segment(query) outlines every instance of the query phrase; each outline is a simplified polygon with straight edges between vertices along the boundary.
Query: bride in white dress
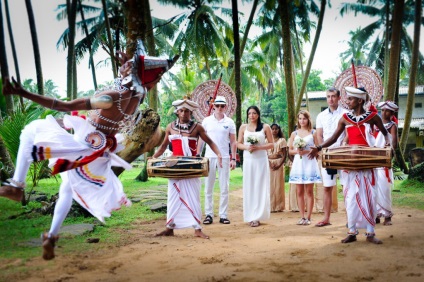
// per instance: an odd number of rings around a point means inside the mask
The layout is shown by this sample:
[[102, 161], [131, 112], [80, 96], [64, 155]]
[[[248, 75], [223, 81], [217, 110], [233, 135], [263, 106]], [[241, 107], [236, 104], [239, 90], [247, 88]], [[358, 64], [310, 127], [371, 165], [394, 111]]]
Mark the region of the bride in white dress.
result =
[[242, 124], [239, 130], [239, 134], [237, 148], [244, 151], [243, 158], [243, 212], [244, 222], [248, 222], [251, 227], [256, 227], [260, 225], [260, 221], [269, 219], [270, 215], [270, 175], [268, 161], [267, 150], [273, 148], [273, 138], [270, 126], [261, 122], [259, 108], [255, 106], [250, 106], [247, 110], [247, 124]]

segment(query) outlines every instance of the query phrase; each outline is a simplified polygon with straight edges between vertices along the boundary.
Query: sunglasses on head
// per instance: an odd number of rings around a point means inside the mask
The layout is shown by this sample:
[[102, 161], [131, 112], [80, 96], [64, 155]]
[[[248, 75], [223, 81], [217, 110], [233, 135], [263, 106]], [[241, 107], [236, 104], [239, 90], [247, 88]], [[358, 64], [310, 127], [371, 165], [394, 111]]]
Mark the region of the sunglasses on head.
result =
[[226, 105], [218, 104], [216, 104], [215, 107], [218, 108], [225, 108]]

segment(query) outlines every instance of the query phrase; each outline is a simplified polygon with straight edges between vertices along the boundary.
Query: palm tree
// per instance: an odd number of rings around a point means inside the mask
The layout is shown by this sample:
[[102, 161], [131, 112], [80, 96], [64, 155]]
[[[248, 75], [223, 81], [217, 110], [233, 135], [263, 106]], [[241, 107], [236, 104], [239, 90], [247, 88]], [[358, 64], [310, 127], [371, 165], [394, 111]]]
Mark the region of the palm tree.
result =
[[402, 154], [406, 153], [405, 152], [406, 146], [409, 133], [415, 94], [415, 89], [418, 69], [419, 55], [420, 30], [421, 28], [422, 6], [422, 0], [415, 0], [415, 12], [414, 35], [413, 48], [412, 59], [412, 63], [410, 72], [407, 103], [404, 126], [400, 140], [399, 147]]
[[[259, 0], [254, 0], [252, 6], [251, 12], [245, 28], [244, 29], [242, 42], [240, 48], [240, 59], [242, 58], [244, 50], [246, 46], [251, 25], [252, 25], [254, 16], [258, 5]], [[234, 79], [235, 73], [235, 69], [233, 69], [229, 78], [228, 83], [231, 87], [232, 86]], [[236, 120], [239, 118], [236, 112]], [[234, 16], [234, 12], [233, 10], [233, 14]], [[235, 33], [234, 36], [236, 36]]]
[[[100, 6], [83, 4], [78, 0], [77, 11], [80, 11], [81, 17], [81, 21], [76, 22], [76, 29], [83, 29], [85, 36], [75, 44], [75, 61], [78, 64], [87, 52], [91, 59], [91, 57], [98, 52], [99, 48], [101, 48], [109, 54], [109, 59], [104, 61], [104, 65], [110, 65], [115, 61], [110, 59], [114, 56], [113, 51], [111, 54], [107, 33], [106, 22], [104, 10]], [[108, 16], [111, 27], [112, 25], [115, 39], [112, 43], [114, 45], [116, 50], [120, 50], [121, 42], [125, 40], [123, 36], [126, 32], [126, 21], [122, 9], [122, 4], [109, 0], [107, 4], [108, 10], [107, 16]], [[57, 47], [61, 46], [65, 49], [69, 44], [68, 40], [70, 31], [68, 27], [62, 34], [57, 43]], [[68, 18], [67, 6], [62, 4], [57, 6], [57, 19], [62, 20]], [[90, 62], [93, 74], [93, 83], [95, 80], [95, 73], [94, 75], [95, 66], [94, 62]], [[97, 87], [97, 83], [95, 83], [95, 90]]]
[[[110, 23], [108, 13], [108, 8], [106, 0], [102, 0], [103, 14], [104, 12], [105, 18], [106, 27], [107, 41], [107, 45], [109, 50], [109, 54], [111, 58], [112, 69], [113, 71], [113, 76], [116, 77], [117, 75], [117, 69], [116, 65], [115, 58], [114, 59], [115, 54], [113, 46], [114, 46], [112, 38]], [[119, 39], [118, 41], [116, 40], [115, 42], [119, 42]]]
[[370, 49], [370, 43], [362, 44], [364, 43], [357, 39], [362, 33], [362, 29], [363, 28], [359, 27], [355, 30], [349, 32], [349, 33], [351, 37], [350, 41], [347, 42], [348, 46], [348, 49], [341, 53], [340, 52], [340, 56], [343, 62], [349, 62], [350, 65], [352, 58], [358, 65], [362, 65], [367, 62], [367, 59], [366, 54], [368, 54]]
[[[359, 13], [372, 17], [376, 17], [376, 21], [363, 28], [361, 34], [357, 36], [358, 41], [365, 45], [368, 42], [373, 42], [371, 47], [366, 65], [370, 66], [375, 65], [375, 69], [382, 75], [384, 83], [384, 89], [388, 89], [388, 83], [389, 57], [390, 55], [389, 44], [393, 26], [390, 11], [394, 11], [394, 3], [399, 1], [381, 0], [370, 0], [366, 1], [358, 1], [358, 3], [342, 3], [340, 13], [342, 15], [352, 12], [356, 15]], [[403, 24], [400, 34], [399, 40], [401, 43], [401, 53], [403, 58], [408, 58], [408, 60], [401, 60], [401, 68], [409, 69], [409, 66], [404, 63], [410, 61], [412, 41], [407, 32], [406, 27], [414, 21], [414, 5], [415, 1], [407, 0], [404, 6], [404, 12], [401, 20]], [[377, 39], [374, 38], [377, 33]], [[422, 24], [424, 21], [422, 17]]]
[[69, 100], [75, 99], [76, 97], [77, 90], [75, 86], [76, 84], [76, 65], [74, 53], [75, 47], [74, 42], [75, 44], [75, 27], [77, 8], [77, 0], [67, 0], [66, 3], [68, 19], [69, 34], [68, 35], [68, 45], [67, 68], [67, 96]]
[[27, 11], [30, 28], [31, 35], [33, 47], [35, 63], [38, 88], [38, 94], [43, 95], [44, 95], [43, 82], [43, 77], [40, 52], [36, 27], [34, 15], [32, 7], [31, 0], [25, 0]]
[[322, 29], [322, 25], [325, 12], [326, 2], [326, 0], [321, 0], [320, 12], [316, 32], [311, 51], [307, 66], [303, 78], [302, 84], [299, 92], [295, 113], [296, 113], [300, 110], [301, 102], [303, 98], [303, 93], [305, 92], [308, 78], [311, 70], [312, 64], [316, 50], [319, 41], [320, 35]]
[[89, 64], [91, 68], [94, 87], [94, 90], [98, 88], [95, 68], [93, 56], [91, 39], [89, 37], [89, 33], [87, 24], [85, 20], [85, 15], [84, 10], [82, 7], [82, 0], [78, 0], [78, 9], [80, 13], [81, 17], [81, 20], [84, 32], [88, 40], [87, 49], [88, 47], [89, 59]]
[[[283, 59], [283, 65], [284, 69], [287, 95], [287, 101], [288, 109], [287, 107], [288, 117], [288, 131], [291, 132], [294, 128], [294, 122], [295, 116], [294, 107], [295, 103], [294, 94], [294, 81], [293, 77], [294, 71], [294, 64], [291, 56], [286, 55]], [[289, 7], [287, 1], [283, 0], [279, 0], [279, 11], [281, 18], [282, 32], [283, 46], [283, 50], [284, 54], [292, 54], [292, 46], [290, 32], [290, 26]]]
[[[3, 14], [1, 4], [0, 6], [0, 56], [1, 74], [2, 78], [9, 76], [8, 69], [8, 65], [5, 46], [5, 42], [3, 20]], [[10, 157], [4, 145], [3, 139], [0, 136], [0, 161], [5, 167], [10, 168], [14, 167]], [[7, 96], [4, 100], [0, 98], [0, 104], [6, 104], [5, 107], [9, 116], [13, 110], [13, 100], [11, 96]], [[2, 179], [4, 180], [11, 176], [10, 170], [4, 170], [5, 174], [6, 175], [0, 174], [0, 180]], [[0, 111], [0, 120], [2, 123], [3, 117], [3, 111]], [[2, 94], [0, 97], [1, 98], [5, 97]]]
[[[234, 63], [235, 85], [235, 91], [237, 103], [239, 105], [241, 105], [241, 68], [240, 70], [241, 57], [240, 52], [241, 54], [240, 45], [239, 30], [238, 13], [238, 9], [237, 0], [232, 0], [232, 20], [233, 24], [234, 44]], [[241, 116], [241, 107], [239, 106], [236, 110], [236, 128], [240, 128], [242, 123]], [[241, 161], [242, 163], [242, 158]]]
[[[20, 72], [18, 60], [16, 50], [14, 38], [14, 36], [11, 23], [9, 9], [8, 0], [5, 0], [5, 10], [7, 22], [8, 30], [13, 57], [16, 73], [16, 78], [19, 84], [21, 82], [20, 77]], [[23, 98], [19, 97], [21, 108], [23, 108]]]
[[396, 91], [398, 90], [399, 76], [398, 78], [399, 70], [401, 42], [400, 40], [402, 28], [402, 23], [404, 8], [404, 0], [396, 0], [393, 13], [392, 30], [390, 56], [389, 68], [388, 77], [388, 81], [385, 96], [385, 100], [394, 100]]
[[[159, 0], [159, 3], [166, 4], [170, 4], [184, 9], [191, 8], [191, 10], [176, 16], [173, 21], [177, 25], [183, 27], [181, 31], [176, 35], [175, 44], [182, 56], [183, 64], [191, 59], [197, 62], [198, 66], [205, 69], [208, 73], [209, 79], [213, 78], [211, 67], [211, 60], [218, 59], [220, 64], [227, 68], [230, 57], [230, 53], [229, 49], [225, 43], [223, 33], [232, 33], [232, 29], [226, 21], [219, 17], [214, 12], [217, 8], [207, 5], [206, 2], [211, 3], [220, 3], [220, 0]], [[231, 10], [220, 8], [226, 14], [230, 14]]]

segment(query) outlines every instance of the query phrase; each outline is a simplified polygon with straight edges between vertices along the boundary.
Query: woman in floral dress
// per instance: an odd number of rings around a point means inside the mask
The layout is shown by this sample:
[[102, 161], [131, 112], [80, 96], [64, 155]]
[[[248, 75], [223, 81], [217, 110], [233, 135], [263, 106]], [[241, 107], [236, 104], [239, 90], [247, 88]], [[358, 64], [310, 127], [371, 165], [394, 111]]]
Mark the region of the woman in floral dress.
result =
[[[311, 218], [314, 202], [313, 188], [314, 184], [321, 182], [320, 170], [316, 159], [310, 159], [306, 156], [310, 151], [310, 147], [314, 147], [317, 142], [316, 133], [312, 128], [312, 121], [309, 112], [304, 110], [302, 110], [298, 113], [297, 130], [292, 133], [289, 140], [289, 152], [291, 155], [295, 155], [290, 173], [289, 182], [296, 184], [297, 196], [299, 211], [301, 215], [301, 219], [296, 223], [299, 225], [311, 225]], [[305, 217], [305, 191], [306, 193], [306, 210], [307, 215]]]

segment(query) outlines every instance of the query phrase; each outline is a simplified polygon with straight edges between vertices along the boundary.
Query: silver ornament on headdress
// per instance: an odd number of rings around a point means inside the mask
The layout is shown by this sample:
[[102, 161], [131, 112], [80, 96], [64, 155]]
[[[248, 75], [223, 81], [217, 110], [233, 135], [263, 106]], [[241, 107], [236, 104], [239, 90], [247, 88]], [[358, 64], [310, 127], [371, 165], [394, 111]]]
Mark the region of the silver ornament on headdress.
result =
[[140, 39], [137, 39], [137, 48], [133, 58], [133, 65], [131, 74], [132, 80], [132, 85], [131, 89], [141, 96], [142, 96], [141, 101], [143, 101], [145, 96], [148, 90], [144, 87], [140, 77], [138, 75], [138, 68], [142, 66], [141, 65], [140, 56], [145, 56], [146, 52], [143, 43]]

